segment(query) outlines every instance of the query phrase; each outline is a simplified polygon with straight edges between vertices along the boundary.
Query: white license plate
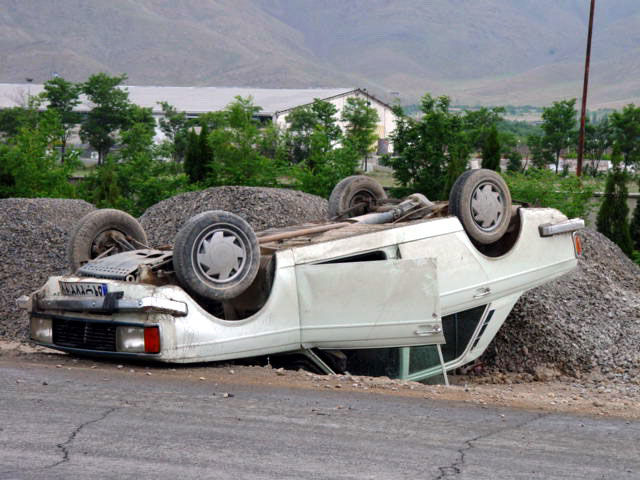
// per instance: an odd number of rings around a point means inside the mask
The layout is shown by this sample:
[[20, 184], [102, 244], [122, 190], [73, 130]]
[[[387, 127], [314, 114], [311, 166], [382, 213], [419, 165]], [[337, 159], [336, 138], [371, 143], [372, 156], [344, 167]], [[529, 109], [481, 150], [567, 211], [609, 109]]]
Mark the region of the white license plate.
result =
[[65, 296], [79, 296], [100, 297], [104, 297], [107, 293], [107, 284], [100, 283], [78, 282], [65, 282], [61, 281], [59, 282], [61, 293]]

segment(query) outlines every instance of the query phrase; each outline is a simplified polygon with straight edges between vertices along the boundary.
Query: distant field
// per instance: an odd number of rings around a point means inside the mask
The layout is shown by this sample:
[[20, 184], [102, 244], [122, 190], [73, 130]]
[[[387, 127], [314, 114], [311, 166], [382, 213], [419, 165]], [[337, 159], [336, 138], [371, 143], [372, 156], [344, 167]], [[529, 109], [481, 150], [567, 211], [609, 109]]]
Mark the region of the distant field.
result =
[[379, 170], [373, 170], [375, 171], [365, 173], [366, 175], [374, 179], [384, 187], [391, 188], [389, 187], [394, 187], [398, 186], [398, 185], [392, 173]]

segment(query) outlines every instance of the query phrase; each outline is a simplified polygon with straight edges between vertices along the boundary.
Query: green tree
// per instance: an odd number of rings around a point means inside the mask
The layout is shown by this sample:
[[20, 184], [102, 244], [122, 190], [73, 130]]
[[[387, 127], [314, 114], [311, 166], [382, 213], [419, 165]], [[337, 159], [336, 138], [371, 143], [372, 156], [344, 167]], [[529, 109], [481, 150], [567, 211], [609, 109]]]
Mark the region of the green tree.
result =
[[[634, 250], [640, 251], [640, 199], [636, 204], [633, 213], [632, 219], [630, 225], [630, 232], [634, 246]], [[640, 186], [640, 178], [638, 181], [639, 188]]]
[[477, 110], [469, 110], [464, 112], [463, 119], [464, 129], [468, 136], [468, 140], [472, 148], [477, 151], [481, 151], [485, 147], [488, 137], [502, 120], [502, 114], [506, 110], [502, 107], [489, 108], [483, 107]]
[[82, 184], [82, 197], [89, 201], [99, 208], [106, 208], [121, 207], [123, 197], [119, 184], [119, 178], [118, 165], [115, 159], [108, 157], [100, 168], [94, 169], [88, 177], [87, 176]]
[[311, 152], [309, 158], [294, 166], [294, 175], [297, 181], [297, 189], [327, 198], [336, 184], [342, 179], [355, 173], [359, 158], [358, 154], [348, 146], [343, 146], [336, 148], [332, 148], [329, 136], [324, 133], [323, 128], [319, 127], [311, 137]]
[[117, 207], [125, 210], [136, 216], [140, 215], [150, 206], [168, 197], [186, 190], [188, 183], [186, 175], [180, 173], [175, 163], [165, 161], [153, 144], [154, 129], [149, 127], [148, 122], [136, 123], [121, 133], [122, 147], [116, 155], [117, 160], [118, 186], [122, 194]]
[[186, 128], [190, 128], [194, 126], [201, 126], [206, 124], [209, 131], [211, 131], [219, 128], [223, 128], [228, 125], [227, 111], [223, 110], [222, 111], [208, 112], [200, 115], [194, 119], [189, 119], [186, 124]]
[[617, 146], [623, 158], [625, 168], [632, 165], [640, 166], [640, 107], [630, 104], [624, 107], [622, 111], [615, 111], [610, 115], [611, 133], [611, 139]]
[[597, 227], [598, 231], [606, 236], [612, 241], [618, 245], [625, 254], [631, 257], [633, 248], [633, 244], [628, 221], [629, 209], [627, 203], [628, 191], [627, 187], [628, 175], [626, 171], [620, 167], [621, 159], [621, 155], [616, 145], [615, 151], [612, 158], [614, 165], [608, 174], [605, 189], [605, 196], [597, 216]]
[[311, 148], [312, 136], [320, 127], [332, 145], [340, 139], [342, 134], [336, 118], [337, 108], [331, 103], [316, 98], [311, 105], [295, 108], [287, 115], [288, 130], [287, 128], [288, 135], [287, 139], [289, 144], [291, 158], [291, 162], [295, 164], [308, 160], [311, 155]]
[[0, 109], [0, 139], [5, 141], [17, 135], [21, 127], [34, 127], [38, 114], [35, 109], [22, 107], [12, 107], [10, 108]]
[[287, 132], [282, 130], [276, 123], [270, 123], [260, 129], [260, 133], [256, 145], [257, 150], [259, 154], [274, 161], [277, 164], [284, 165], [290, 160], [289, 156], [287, 140]]
[[484, 141], [482, 148], [482, 168], [489, 169], [500, 172], [501, 168], [500, 166], [501, 154], [501, 146], [498, 137], [498, 132], [495, 124], [490, 130]]
[[216, 184], [217, 170], [216, 166], [214, 163], [215, 158], [212, 147], [211, 148], [209, 137], [210, 132], [207, 124], [203, 122], [198, 141], [198, 146], [200, 162], [196, 166], [195, 176], [200, 180], [204, 180], [208, 177], [213, 184]]
[[163, 114], [159, 121], [159, 126], [167, 139], [171, 156], [174, 161], [183, 161], [187, 145], [188, 129], [188, 120], [185, 112], [179, 112], [171, 105], [167, 101], [157, 102], [161, 106]]
[[368, 155], [375, 149], [375, 142], [377, 139], [376, 129], [379, 119], [376, 109], [370, 106], [370, 102], [364, 98], [354, 97], [349, 97], [346, 101], [341, 116], [341, 120], [346, 123], [343, 143], [357, 153], [360, 157], [364, 159], [363, 167], [366, 172]]
[[553, 102], [552, 106], [543, 108], [542, 119], [542, 128], [544, 132], [544, 142], [555, 155], [555, 170], [558, 174], [560, 156], [561, 152], [574, 142], [576, 134], [576, 113], [575, 106], [576, 98], [572, 99]]
[[9, 157], [10, 147], [4, 144], [0, 144], [0, 198], [5, 198], [11, 196], [11, 192], [13, 192], [15, 188], [15, 180], [12, 169], [12, 166], [9, 161]]
[[[333, 146], [342, 138], [342, 131], [338, 125], [336, 116], [337, 112], [336, 106], [332, 103], [318, 99], [315, 99], [311, 107], [317, 118], [317, 127], [319, 127], [328, 140], [330, 145]], [[376, 113], [376, 122], [378, 121]], [[367, 111], [370, 116], [372, 114]]]
[[40, 94], [42, 99], [47, 102], [47, 109], [51, 109], [56, 111], [61, 119], [62, 129], [62, 134], [60, 139], [61, 161], [64, 162], [66, 153], [67, 143], [70, 135], [73, 128], [80, 123], [80, 114], [74, 110], [80, 102], [81, 85], [76, 84], [67, 81], [61, 77], [56, 77], [44, 83], [44, 91]]
[[453, 143], [447, 147], [448, 151], [448, 159], [446, 165], [446, 180], [439, 198], [447, 199], [452, 188], [455, 182], [462, 173], [468, 169], [469, 157], [472, 152], [471, 146], [467, 142], [466, 137], [463, 132], [460, 135], [459, 141]]
[[600, 162], [603, 158], [605, 153], [612, 145], [612, 129], [608, 117], [605, 117], [597, 122], [587, 122], [585, 126], [585, 151], [587, 158], [591, 159], [593, 168], [591, 169], [593, 177], [597, 174]]
[[541, 127], [524, 121], [516, 121], [501, 119], [497, 125], [498, 129], [501, 134], [510, 134], [518, 140], [524, 143], [529, 135], [540, 135], [543, 133]]
[[532, 167], [540, 169], [546, 169], [548, 165], [554, 162], [553, 155], [545, 141], [545, 136], [533, 134], [527, 137], [527, 145], [529, 149]]
[[522, 156], [519, 151], [513, 149], [508, 154], [508, 160], [507, 171], [513, 173], [522, 171]]
[[288, 141], [291, 154], [291, 163], [296, 164], [304, 161], [310, 156], [311, 144], [311, 137], [318, 123], [318, 118], [316, 114], [309, 105], [293, 109], [287, 116], [288, 130]]
[[98, 162], [100, 165], [116, 142], [116, 133], [130, 125], [130, 114], [131, 106], [127, 90], [118, 87], [128, 77], [124, 75], [111, 77], [104, 73], [90, 75], [88, 80], [82, 86], [82, 91], [93, 105], [81, 124], [80, 135], [82, 140], [90, 144], [98, 153]]
[[130, 110], [130, 121], [134, 122], [127, 128], [120, 131], [120, 149], [108, 155], [103, 165], [96, 169], [85, 181], [83, 187], [83, 197], [100, 207], [118, 208], [127, 211], [135, 216], [139, 216], [150, 206], [168, 197], [184, 191], [188, 188], [188, 179], [174, 162], [167, 162], [160, 149], [153, 144], [155, 130], [147, 120], [151, 109], [135, 107]]
[[206, 181], [206, 185], [238, 185], [261, 186], [276, 186], [278, 182], [278, 177], [281, 172], [281, 164], [275, 159], [268, 157], [261, 152], [258, 146], [263, 145], [263, 131], [256, 117], [261, 108], [254, 105], [251, 98], [236, 97], [235, 101], [227, 106], [218, 120], [222, 120], [211, 132], [208, 136], [212, 154], [209, 164], [208, 176]]
[[428, 94], [422, 98], [421, 107], [422, 117], [418, 120], [405, 115], [400, 107], [393, 107], [397, 120], [396, 129], [392, 135], [395, 155], [386, 163], [394, 169], [394, 176], [401, 186], [394, 193], [401, 196], [415, 192], [421, 192], [432, 200], [448, 198], [451, 181], [467, 168], [468, 158], [471, 152], [471, 147], [465, 133], [462, 117], [449, 112], [450, 98], [445, 96], [435, 98]]
[[71, 173], [77, 166], [77, 162], [71, 160], [61, 165], [54, 150], [61, 138], [63, 127], [57, 112], [53, 111], [46, 111], [37, 117], [36, 125], [20, 127], [16, 135], [10, 139], [9, 143], [0, 150], [0, 164], [4, 179], [1, 187], [0, 196], [31, 197], [66, 197], [71, 198], [75, 196], [75, 188], [68, 180]]
[[195, 129], [193, 128], [189, 130], [184, 163], [184, 170], [191, 183], [198, 183], [202, 181], [206, 178], [206, 170], [207, 158], [203, 157], [202, 143], [206, 140], [206, 135], [208, 135], [208, 130], [205, 125], [205, 136], [202, 135], [203, 126], [200, 133], [196, 133]]
[[144, 154], [151, 155], [151, 151], [153, 144], [153, 140], [155, 133], [155, 124], [151, 109], [134, 105], [130, 105], [126, 122], [127, 127], [119, 131], [119, 138], [120, 148], [117, 156], [121, 161], [126, 161], [139, 154]]

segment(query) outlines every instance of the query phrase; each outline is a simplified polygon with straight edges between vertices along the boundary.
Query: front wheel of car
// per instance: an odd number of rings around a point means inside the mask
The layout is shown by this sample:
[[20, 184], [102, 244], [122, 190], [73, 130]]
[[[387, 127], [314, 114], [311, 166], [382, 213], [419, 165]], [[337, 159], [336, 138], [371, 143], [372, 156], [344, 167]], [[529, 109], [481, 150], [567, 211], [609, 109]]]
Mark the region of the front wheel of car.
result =
[[508, 229], [511, 217], [511, 196], [507, 184], [497, 172], [485, 169], [478, 169], [465, 172], [455, 182], [451, 190], [449, 198], [449, 213], [458, 217], [469, 237], [479, 244], [486, 245], [494, 243], [501, 239]]
[[209, 300], [222, 301], [233, 299], [246, 290], [256, 278], [260, 264], [260, 251], [257, 238], [251, 226], [241, 217], [226, 211], [207, 211], [193, 217], [186, 222], [176, 237], [173, 254], [173, 261], [175, 272], [180, 284], [189, 292]]

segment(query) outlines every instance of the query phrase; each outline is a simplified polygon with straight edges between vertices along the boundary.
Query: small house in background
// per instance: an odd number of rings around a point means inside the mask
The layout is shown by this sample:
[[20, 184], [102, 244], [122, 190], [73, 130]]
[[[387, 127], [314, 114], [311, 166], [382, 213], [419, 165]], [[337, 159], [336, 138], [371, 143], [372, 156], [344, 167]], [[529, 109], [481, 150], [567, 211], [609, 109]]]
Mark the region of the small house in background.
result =
[[[373, 96], [363, 89], [355, 88], [282, 89], [274, 89], [243, 87], [123, 86], [129, 93], [130, 101], [142, 107], [151, 108], [156, 121], [164, 115], [158, 102], [166, 101], [180, 112], [185, 112], [187, 116], [193, 118], [205, 113], [223, 110], [228, 105], [237, 97], [252, 97], [254, 104], [262, 109], [256, 116], [262, 121], [271, 121], [281, 126], [286, 124], [287, 115], [295, 108], [312, 104], [316, 98], [335, 104], [338, 112], [335, 118], [339, 119], [347, 99], [351, 97], [365, 98], [378, 113], [379, 121], [377, 127], [378, 138], [385, 141], [377, 143], [378, 150], [382, 144], [384, 151], [379, 154], [389, 153], [390, 149], [389, 136], [396, 126], [396, 121], [391, 106]], [[43, 84], [0, 84], [0, 109], [26, 105], [29, 97], [43, 92]], [[84, 101], [78, 106], [77, 111], [88, 111], [91, 107], [89, 102]], [[162, 133], [158, 128], [156, 140], [161, 141], [163, 137]]]
[[[396, 129], [396, 118], [391, 106], [365, 91], [367, 90], [355, 88], [356, 89], [338, 89], [331, 94], [332, 90], [316, 90], [320, 95], [315, 95], [311, 98], [308, 97], [304, 102], [305, 92], [310, 92], [313, 90], [282, 90], [292, 92], [301, 92], [297, 95], [292, 95], [291, 98], [298, 100], [295, 104], [287, 108], [274, 110], [272, 118], [274, 122], [281, 126], [287, 125], [287, 117], [290, 112], [296, 108], [302, 106], [311, 105], [316, 98], [333, 104], [337, 110], [337, 118], [339, 118], [348, 98], [362, 98], [368, 101], [371, 107], [375, 109], [378, 115], [379, 120], [377, 125], [376, 132], [379, 140], [376, 147], [378, 155], [380, 155], [393, 152], [389, 139], [391, 134]], [[338, 122], [341, 127], [345, 127], [342, 122]]]

